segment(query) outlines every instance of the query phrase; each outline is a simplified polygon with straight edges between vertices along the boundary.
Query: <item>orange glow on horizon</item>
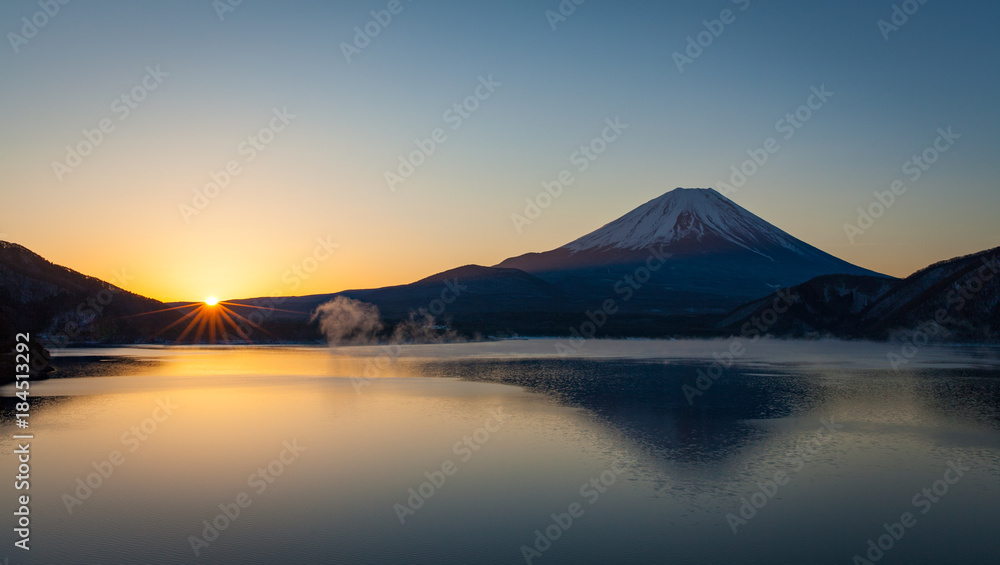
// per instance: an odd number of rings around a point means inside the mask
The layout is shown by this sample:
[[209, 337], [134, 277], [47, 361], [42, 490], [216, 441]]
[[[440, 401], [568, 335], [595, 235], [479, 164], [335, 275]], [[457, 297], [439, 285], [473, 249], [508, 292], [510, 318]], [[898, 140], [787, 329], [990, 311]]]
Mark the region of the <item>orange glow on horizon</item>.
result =
[[[175, 341], [179, 343], [194, 332], [193, 343], [199, 343], [205, 336], [211, 345], [220, 342], [228, 344], [233, 339], [238, 338], [244, 341], [251, 341], [249, 332], [259, 331], [270, 334], [260, 326], [235, 312], [213, 297], [209, 297], [205, 302], [185, 305], [139, 314], [139, 316], [174, 310], [189, 308], [195, 308], [161, 330], [154, 335], [159, 335], [181, 324], [187, 320], [187, 325]], [[243, 322], [242, 326], [236, 321]], [[242, 306], [235, 304], [230, 304], [234, 306]]]
[[191, 308], [193, 309], [154, 334], [154, 338], [187, 321], [187, 325], [176, 339], [175, 343], [180, 343], [193, 334], [192, 343], [202, 343], [203, 336], [211, 344], [221, 343], [230, 344], [232, 340], [251, 342], [251, 336], [259, 331], [268, 336], [275, 337], [258, 324], [236, 312], [231, 308], [246, 308], [310, 316], [308, 312], [259, 307], [251, 305], [220, 301], [210, 296], [205, 302], [188, 304], [136, 314], [128, 317], [135, 317]]

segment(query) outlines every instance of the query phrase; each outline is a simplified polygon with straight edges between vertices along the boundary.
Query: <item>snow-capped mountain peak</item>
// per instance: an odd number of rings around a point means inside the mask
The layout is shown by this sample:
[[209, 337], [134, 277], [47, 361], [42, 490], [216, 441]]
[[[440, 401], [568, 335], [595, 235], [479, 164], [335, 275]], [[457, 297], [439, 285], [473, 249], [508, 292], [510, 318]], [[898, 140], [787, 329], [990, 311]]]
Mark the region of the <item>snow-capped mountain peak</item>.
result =
[[597, 230], [562, 247], [573, 253], [594, 249], [610, 249], [633, 250], [649, 248], [655, 245], [692, 244], [696, 245], [700, 242], [709, 245], [727, 242], [770, 258], [767, 251], [776, 245], [799, 254], [808, 254], [811, 250], [808, 246], [741, 207], [713, 189], [693, 189], [677, 188], [652, 200]]
[[[643, 293], [632, 308], [652, 308], [673, 312], [690, 312], [711, 307], [719, 311], [746, 303], [748, 298], [770, 295], [777, 289], [795, 286], [821, 275], [880, 275], [844, 261], [791, 236], [711, 189], [676, 189], [651, 200], [597, 230], [558, 248], [539, 253], [528, 253], [502, 261], [498, 267], [525, 271], [578, 297], [606, 296], [610, 291], [628, 301], [632, 291]], [[642, 273], [650, 281], [644, 282], [639, 278]], [[627, 282], [639, 283], [641, 290]]]

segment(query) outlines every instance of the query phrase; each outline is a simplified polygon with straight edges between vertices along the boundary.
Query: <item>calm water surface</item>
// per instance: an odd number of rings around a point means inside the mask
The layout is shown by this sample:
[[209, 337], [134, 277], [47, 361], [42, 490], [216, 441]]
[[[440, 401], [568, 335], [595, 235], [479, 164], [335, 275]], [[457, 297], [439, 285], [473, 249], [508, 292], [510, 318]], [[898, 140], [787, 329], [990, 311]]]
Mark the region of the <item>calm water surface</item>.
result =
[[[997, 564], [1000, 543], [1000, 349], [923, 347], [901, 370], [892, 370], [885, 355], [899, 346], [832, 342], [761, 342], [730, 365], [725, 341], [606, 341], [587, 343], [573, 357], [559, 357], [551, 340], [471, 344], [327, 349], [299, 347], [79, 349], [58, 353], [59, 377], [31, 385], [31, 552], [13, 548], [16, 492], [8, 479], [3, 510], [9, 518], [3, 555], [13, 564], [118, 564], [509, 563], [852, 564], [856, 555], [883, 564]], [[6, 397], [1, 425], [6, 474], [15, 475], [13, 403]]]

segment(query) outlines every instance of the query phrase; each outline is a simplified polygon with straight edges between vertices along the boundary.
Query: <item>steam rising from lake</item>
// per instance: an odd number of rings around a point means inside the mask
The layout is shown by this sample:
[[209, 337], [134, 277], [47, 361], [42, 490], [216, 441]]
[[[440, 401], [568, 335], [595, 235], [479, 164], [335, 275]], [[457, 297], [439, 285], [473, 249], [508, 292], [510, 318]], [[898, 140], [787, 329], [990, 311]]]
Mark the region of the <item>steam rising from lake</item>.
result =
[[[320, 329], [332, 347], [351, 345], [374, 345], [379, 343], [385, 327], [378, 306], [346, 297], [338, 297], [319, 306], [313, 315], [311, 321], [319, 320]], [[433, 315], [424, 310], [411, 311], [407, 319], [397, 324], [384, 340], [392, 344], [415, 343], [450, 343], [462, 341], [454, 331], [447, 327], [438, 324]]]
[[321, 331], [326, 337], [331, 346], [348, 345], [367, 345], [375, 342], [378, 333], [382, 330], [383, 326], [378, 308], [374, 305], [344, 297], [338, 297], [333, 300], [319, 306], [313, 315], [311, 321], [319, 320]]

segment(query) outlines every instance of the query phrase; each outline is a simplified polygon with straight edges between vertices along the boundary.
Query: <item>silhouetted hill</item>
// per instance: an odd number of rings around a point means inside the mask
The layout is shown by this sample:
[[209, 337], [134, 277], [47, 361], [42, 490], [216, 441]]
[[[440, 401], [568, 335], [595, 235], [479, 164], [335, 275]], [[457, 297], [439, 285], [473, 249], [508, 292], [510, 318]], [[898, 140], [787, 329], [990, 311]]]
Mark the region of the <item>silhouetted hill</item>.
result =
[[888, 337], [899, 330], [906, 331], [933, 322], [946, 329], [951, 340], [982, 340], [997, 341], [1000, 337], [1000, 247], [936, 263], [899, 282], [863, 313], [858, 328], [871, 337]]
[[897, 281], [883, 277], [851, 275], [826, 275], [772, 294], [744, 305], [732, 311], [715, 325], [720, 331], [735, 335], [743, 334], [745, 327], [755, 328], [767, 327], [763, 333], [785, 337], [813, 337], [819, 335], [854, 336], [856, 332], [859, 314], [891, 289]]
[[[310, 315], [319, 306], [341, 295], [379, 307], [387, 332], [397, 323], [430, 314], [434, 324], [464, 335], [530, 335], [563, 336], [583, 332], [599, 337], [717, 336], [738, 334], [765, 315], [770, 317], [763, 332], [778, 336], [798, 337], [821, 335], [882, 339], [926, 329], [931, 322], [941, 329], [934, 339], [951, 340], [996, 341], [1000, 335], [999, 248], [934, 264], [901, 281], [878, 275], [825, 274], [788, 289], [753, 300], [722, 315], [696, 307], [685, 313], [654, 306], [669, 299], [631, 296], [632, 283], [622, 286], [622, 280], [607, 280], [613, 270], [577, 287], [563, 279], [555, 283], [518, 269], [469, 265], [445, 271], [406, 285], [299, 297], [262, 298], [227, 301], [228, 307], [260, 324], [249, 340], [256, 342], [299, 341], [312, 342], [322, 338]], [[14, 342], [7, 343], [15, 332], [30, 332], [35, 340], [51, 348], [77, 343], [125, 343], [175, 339], [185, 326], [176, 322], [193, 309], [180, 309], [150, 314], [182, 303], [166, 304], [128, 292], [111, 284], [53, 264], [19, 245], [0, 241], [0, 327], [4, 332], [3, 351], [9, 351]], [[770, 312], [787, 295], [795, 296], [787, 311]], [[719, 296], [706, 290], [703, 300], [719, 300]], [[680, 291], [682, 299], [690, 298], [692, 291]], [[672, 292], [669, 288], [653, 287], [658, 292]], [[45, 357], [37, 343], [38, 358]]]
[[768, 332], [774, 335], [792, 337], [815, 334], [827, 334], [842, 337], [862, 337], [875, 339], [906, 338], [918, 331], [937, 341], [1000, 341], [1000, 247], [936, 263], [902, 280], [894, 281], [872, 277], [854, 277], [842, 276], [820, 277], [744, 305], [727, 315], [717, 326], [722, 331], [737, 335], [743, 325], [761, 317], [782, 294], [800, 298], [787, 312], [779, 314]]
[[18, 244], [0, 241], [0, 313], [5, 319], [3, 325], [17, 332], [29, 332], [50, 347], [59, 347], [68, 343], [91, 342], [125, 342], [149, 339], [155, 331], [174, 317], [158, 316], [128, 318], [133, 315], [163, 309], [163, 303], [124, 290], [107, 282], [52, 263]]

